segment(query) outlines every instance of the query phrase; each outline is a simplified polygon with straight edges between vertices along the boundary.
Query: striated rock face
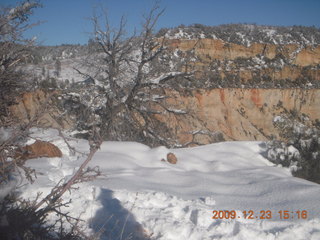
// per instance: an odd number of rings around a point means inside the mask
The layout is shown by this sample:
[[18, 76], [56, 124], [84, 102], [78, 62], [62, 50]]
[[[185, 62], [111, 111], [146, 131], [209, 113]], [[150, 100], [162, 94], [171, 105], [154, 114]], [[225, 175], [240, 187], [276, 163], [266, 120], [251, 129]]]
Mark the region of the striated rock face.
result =
[[320, 119], [320, 64], [320, 45], [287, 44], [253, 43], [249, 46], [224, 41], [220, 39], [167, 39], [166, 44], [172, 52], [182, 58], [192, 53], [187, 71], [195, 70], [196, 75], [191, 87], [173, 83], [176, 90], [167, 89], [163, 103], [164, 108], [154, 105], [155, 111], [162, 112], [153, 116], [168, 128], [169, 134], [178, 145], [189, 146], [201, 144], [206, 144], [223, 140], [266, 140], [279, 135], [273, 124], [273, 118], [283, 111], [295, 111], [309, 115], [312, 120]]
[[219, 39], [193, 39], [189, 40], [185, 39], [173, 39], [165, 41], [167, 42], [165, 43], [173, 49], [177, 48], [183, 51], [187, 51], [194, 49], [197, 56], [201, 57], [201, 59], [208, 61], [212, 59], [226, 60], [233, 60], [240, 57], [245, 58], [255, 57], [258, 55], [262, 55], [270, 59], [274, 58], [280, 53], [291, 62], [295, 64], [300, 66], [304, 66], [315, 65], [320, 64], [320, 46], [315, 47], [313, 46], [307, 46], [302, 48], [297, 44], [276, 45], [272, 44], [253, 43], [252, 45], [248, 46], [225, 42]]
[[163, 114], [156, 114], [155, 117], [169, 128], [172, 136], [177, 139], [179, 144], [184, 145], [189, 145], [206, 144], [221, 140], [266, 140], [272, 135], [278, 136], [277, 130], [273, 127], [273, 118], [284, 110], [294, 110], [309, 115], [312, 120], [320, 119], [320, 89], [305, 90], [299, 89], [220, 89], [204, 90], [200, 89], [191, 91], [182, 91], [166, 90], [166, 95], [169, 97], [164, 100], [167, 108], [171, 109], [171, 112], [163, 110]]
[[294, 63], [301, 66], [305, 66], [319, 64], [320, 62], [320, 46], [319, 46], [315, 48], [309, 47], [307, 47], [301, 50], [296, 56], [294, 60]]
[[[197, 60], [189, 63], [189, 70], [197, 70], [203, 74], [198, 73], [198, 77], [203, 78], [205, 72], [209, 72], [213, 81], [217, 80], [217, 76], [223, 80], [233, 76], [238, 83], [242, 84], [250, 80], [255, 80], [259, 79], [260, 87], [263, 85], [263, 81], [271, 81], [289, 80], [292, 82], [296, 81], [297, 87], [302, 82], [302, 78], [306, 82], [320, 81], [320, 71], [319, 67], [320, 61], [320, 45], [313, 46], [309, 45], [305, 46], [297, 44], [285, 44], [281, 45], [257, 43], [253, 43], [249, 46], [226, 42], [220, 39], [167, 39], [166, 44], [172, 52], [178, 50], [183, 53], [192, 52]], [[282, 86], [283, 88], [288, 87], [288, 81], [286, 86]]]
[[[293, 110], [307, 114], [313, 120], [320, 119], [320, 89], [252, 89], [231, 88], [227, 89], [200, 89], [196, 90], [180, 89], [179, 91], [170, 89], [165, 89], [165, 98], [162, 99], [162, 105], [156, 104], [153, 107], [156, 113], [152, 116], [169, 129], [169, 132], [165, 134], [175, 141], [177, 146], [193, 146], [201, 144], [207, 144], [224, 140], [267, 140], [273, 135], [278, 137], [278, 133], [273, 124], [273, 118], [281, 113], [285, 109], [288, 111]], [[23, 100], [18, 105], [13, 106], [14, 112], [21, 120], [26, 121], [34, 116], [42, 101], [46, 99], [43, 92], [38, 91], [34, 93], [27, 93], [23, 96]], [[62, 127], [69, 128], [73, 127], [72, 123], [67, 122], [68, 116], [64, 116], [63, 124], [58, 123], [52, 116], [46, 113], [40, 122], [40, 126], [53, 127]], [[161, 137], [163, 133], [158, 133]]]

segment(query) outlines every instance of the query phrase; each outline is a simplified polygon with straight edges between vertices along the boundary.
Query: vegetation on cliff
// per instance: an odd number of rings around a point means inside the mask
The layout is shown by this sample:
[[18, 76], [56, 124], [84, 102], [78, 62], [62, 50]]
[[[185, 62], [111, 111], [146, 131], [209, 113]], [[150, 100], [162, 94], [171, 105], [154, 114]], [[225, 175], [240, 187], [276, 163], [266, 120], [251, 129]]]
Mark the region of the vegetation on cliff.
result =
[[215, 26], [208, 26], [200, 24], [194, 24], [189, 26], [181, 25], [171, 29], [161, 29], [156, 36], [164, 36], [175, 39], [197, 39], [201, 38], [216, 39], [220, 39], [225, 42], [249, 46], [254, 43], [272, 44], [279, 45], [291, 44], [308, 45], [316, 45], [320, 44], [320, 29], [315, 27], [295, 26], [286, 27], [282, 26], [268, 26], [252, 24], [227, 24]]

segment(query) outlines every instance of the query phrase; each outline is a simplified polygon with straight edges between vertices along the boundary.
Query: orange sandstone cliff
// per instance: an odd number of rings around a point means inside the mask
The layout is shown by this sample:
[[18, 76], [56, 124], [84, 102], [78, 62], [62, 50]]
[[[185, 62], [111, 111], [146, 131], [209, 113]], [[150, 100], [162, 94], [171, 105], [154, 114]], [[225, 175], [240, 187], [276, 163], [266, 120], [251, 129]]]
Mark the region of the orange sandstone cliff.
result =
[[202, 144], [207, 144], [216, 141], [216, 137], [215, 133], [222, 133], [225, 140], [266, 140], [272, 135], [277, 136], [277, 131], [273, 126], [273, 119], [276, 115], [280, 114], [283, 109], [290, 110], [294, 110], [309, 115], [312, 120], [320, 119], [320, 89], [314, 89], [307, 90], [299, 89], [217, 89], [207, 90], [199, 89], [188, 93], [181, 91], [167, 90], [166, 95], [170, 97], [165, 100], [167, 108], [182, 114], [176, 114], [164, 111], [164, 114], [157, 114], [155, 117], [168, 126], [171, 130], [172, 135], [176, 137], [182, 146], [189, 143]]

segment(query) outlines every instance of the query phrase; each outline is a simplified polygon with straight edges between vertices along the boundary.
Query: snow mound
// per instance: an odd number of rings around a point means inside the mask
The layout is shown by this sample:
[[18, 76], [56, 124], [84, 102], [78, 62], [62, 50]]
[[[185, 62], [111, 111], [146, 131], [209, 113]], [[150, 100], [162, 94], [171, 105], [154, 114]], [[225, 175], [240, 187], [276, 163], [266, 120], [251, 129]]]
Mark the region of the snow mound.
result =
[[[131, 237], [135, 239], [183, 240], [224, 239], [320, 239], [320, 198], [320, 185], [301, 179], [292, 177], [288, 169], [277, 167], [262, 156], [263, 148], [261, 142], [227, 142], [186, 149], [169, 149], [162, 147], [152, 149], [142, 144], [131, 142], [104, 142], [89, 166], [99, 166], [103, 176], [92, 182], [79, 184], [77, 189], [65, 194], [64, 199], [72, 199], [69, 207], [63, 210], [85, 220], [83, 227], [89, 233], [105, 229], [101, 239], [125, 239]], [[52, 159], [41, 158], [28, 161], [27, 165], [36, 169], [38, 176], [34, 184], [21, 187], [22, 197], [33, 199], [40, 190], [44, 195], [61, 179], [69, 179], [85, 158], [81, 154], [71, 155], [65, 143], [54, 130], [41, 131], [37, 130], [33, 138], [50, 140], [62, 150], [64, 157]], [[71, 139], [70, 144], [80, 151], [87, 152], [89, 148], [85, 140]], [[214, 211], [234, 211], [237, 217], [233, 219], [220, 218], [213, 219]], [[177, 156], [178, 162], [174, 165], [161, 161], [169, 151]], [[270, 219], [261, 219], [261, 212], [271, 211], [272, 215]], [[283, 219], [279, 211], [290, 211], [290, 219]], [[250, 210], [255, 214], [252, 220], [244, 217]], [[307, 211], [306, 219], [301, 218], [298, 211]], [[55, 216], [50, 216], [53, 222]]]

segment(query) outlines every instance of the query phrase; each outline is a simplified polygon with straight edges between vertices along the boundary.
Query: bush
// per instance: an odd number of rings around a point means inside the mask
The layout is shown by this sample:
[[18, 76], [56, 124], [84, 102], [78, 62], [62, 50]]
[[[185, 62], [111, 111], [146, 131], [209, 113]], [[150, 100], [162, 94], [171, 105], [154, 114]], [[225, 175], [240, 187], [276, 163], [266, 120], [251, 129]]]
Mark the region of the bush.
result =
[[16, 198], [9, 195], [2, 201], [0, 213], [1, 218], [0, 231], [0, 238], [4, 240], [39, 240], [43, 239], [50, 240], [54, 240], [58, 239], [63, 240], [77, 240], [84, 239], [76, 235], [78, 234], [74, 232], [74, 229], [68, 230], [64, 229], [64, 221], [61, 219], [54, 224], [53, 225], [47, 224], [45, 219], [46, 215], [44, 213], [37, 211], [33, 207], [34, 202], [20, 200]]
[[286, 167], [290, 167], [293, 172], [293, 175], [299, 177], [315, 182], [320, 183], [320, 128], [316, 121], [311, 121], [308, 116], [299, 114], [297, 111], [291, 111], [278, 116], [274, 120], [274, 126], [279, 130], [280, 134], [281, 140], [274, 140], [268, 143], [267, 157], [271, 161], [277, 164], [280, 164]]

